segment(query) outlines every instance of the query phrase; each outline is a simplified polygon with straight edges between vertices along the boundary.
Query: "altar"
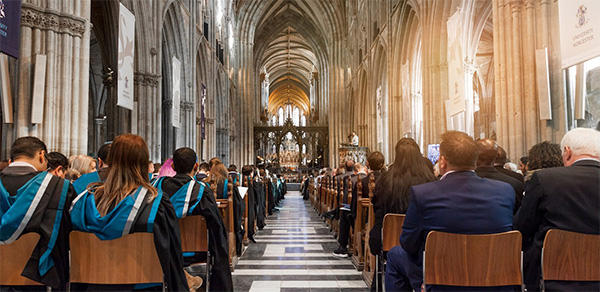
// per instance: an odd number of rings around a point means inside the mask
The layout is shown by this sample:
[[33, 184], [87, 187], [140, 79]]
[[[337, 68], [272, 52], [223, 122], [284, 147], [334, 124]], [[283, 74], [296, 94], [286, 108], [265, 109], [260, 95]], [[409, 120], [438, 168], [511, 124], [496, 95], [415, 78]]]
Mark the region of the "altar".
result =
[[352, 161], [360, 163], [365, 165], [367, 160], [367, 155], [369, 151], [369, 147], [364, 147], [356, 146], [349, 144], [343, 144], [338, 148], [339, 158], [339, 162], [350, 160], [354, 160]]

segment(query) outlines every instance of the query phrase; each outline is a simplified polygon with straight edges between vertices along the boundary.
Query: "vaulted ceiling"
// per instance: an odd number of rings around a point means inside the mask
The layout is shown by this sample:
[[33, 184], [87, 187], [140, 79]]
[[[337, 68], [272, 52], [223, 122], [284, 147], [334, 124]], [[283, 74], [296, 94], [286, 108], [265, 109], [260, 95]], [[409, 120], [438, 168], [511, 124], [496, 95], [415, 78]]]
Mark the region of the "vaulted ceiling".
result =
[[344, 11], [342, 2], [335, 0], [277, 0], [271, 1], [249, 0], [240, 0], [237, 5], [243, 31], [254, 44], [254, 62], [257, 71], [268, 74], [269, 84], [269, 111], [274, 114], [279, 107], [289, 102], [297, 106], [308, 114], [310, 110], [310, 80], [313, 72], [318, 72], [327, 66], [328, 61], [327, 51], [329, 42], [343, 25], [340, 15]]

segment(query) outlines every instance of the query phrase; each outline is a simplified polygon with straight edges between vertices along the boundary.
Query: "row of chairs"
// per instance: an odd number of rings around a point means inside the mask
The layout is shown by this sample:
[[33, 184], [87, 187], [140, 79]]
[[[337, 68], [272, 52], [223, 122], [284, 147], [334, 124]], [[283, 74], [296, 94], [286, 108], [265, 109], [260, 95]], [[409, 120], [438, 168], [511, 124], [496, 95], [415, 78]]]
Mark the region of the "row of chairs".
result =
[[[522, 240], [520, 232], [514, 231], [494, 234], [474, 235], [455, 234], [433, 231], [427, 235], [423, 261], [423, 285], [476, 286], [523, 286], [523, 265]], [[600, 235], [583, 234], [555, 229], [547, 231], [542, 251], [542, 288], [545, 281], [600, 281]], [[352, 237], [353, 261], [357, 269], [361, 268], [359, 255], [363, 255], [363, 276], [368, 283], [375, 277], [377, 286], [383, 286], [373, 274], [385, 273], [378, 268], [381, 266], [385, 267], [385, 256], [394, 246], [398, 246], [404, 220], [404, 214], [385, 214], [382, 231], [382, 254], [375, 257], [370, 254], [368, 243], [368, 231], [372, 226], [373, 215], [372, 200], [372, 185], [368, 199], [359, 196], [355, 226]], [[337, 192], [336, 182], [324, 181], [319, 189], [311, 187], [311, 202], [318, 212], [330, 211]]]
[[[100, 284], [98, 285], [163, 283], [164, 289], [163, 274], [155, 248], [153, 233], [134, 233], [117, 239], [104, 241], [97, 238], [94, 234], [74, 231], [69, 235], [70, 251], [70, 266], [69, 283]], [[43, 285], [20, 275], [40, 237], [35, 233], [26, 233], [10, 245], [0, 245], [0, 285], [19, 286], [38, 286]], [[189, 216], [179, 220], [182, 243], [182, 252], [198, 252], [206, 256], [206, 261], [202, 263], [207, 265], [206, 270], [206, 279], [210, 279], [210, 255], [208, 249], [208, 233], [204, 216]], [[207, 291], [210, 284], [207, 280]]]

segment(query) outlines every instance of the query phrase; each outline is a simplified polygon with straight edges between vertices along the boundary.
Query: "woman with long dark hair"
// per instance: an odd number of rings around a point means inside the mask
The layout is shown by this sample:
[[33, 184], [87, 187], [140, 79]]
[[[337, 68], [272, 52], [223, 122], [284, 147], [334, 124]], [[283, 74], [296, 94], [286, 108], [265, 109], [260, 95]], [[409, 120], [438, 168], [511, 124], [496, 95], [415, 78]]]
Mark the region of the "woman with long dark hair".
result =
[[[110, 166], [107, 177], [105, 182], [93, 184], [73, 201], [70, 213], [73, 229], [93, 233], [103, 240], [112, 240], [131, 233], [142, 232], [150, 232], [154, 234], [154, 243], [169, 291], [185, 291], [189, 290], [183, 267], [183, 262], [179, 229], [176, 215], [170, 200], [150, 184], [148, 173], [149, 155], [147, 144], [139, 135], [125, 134], [115, 138], [108, 159]], [[190, 278], [191, 287], [196, 284], [194, 279]], [[135, 218], [131, 223], [128, 218]]]
[[397, 143], [395, 149], [395, 159], [389, 170], [380, 177], [376, 183], [373, 200], [375, 216], [374, 226], [370, 233], [370, 249], [372, 254], [379, 254], [381, 251], [381, 230], [385, 214], [390, 213], [405, 213], [408, 207], [409, 199], [409, 188], [414, 185], [422, 184], [436, 180], [431, 168], [427, 163], [422, 155], [416, 142], [410, 138], [402, 138]]

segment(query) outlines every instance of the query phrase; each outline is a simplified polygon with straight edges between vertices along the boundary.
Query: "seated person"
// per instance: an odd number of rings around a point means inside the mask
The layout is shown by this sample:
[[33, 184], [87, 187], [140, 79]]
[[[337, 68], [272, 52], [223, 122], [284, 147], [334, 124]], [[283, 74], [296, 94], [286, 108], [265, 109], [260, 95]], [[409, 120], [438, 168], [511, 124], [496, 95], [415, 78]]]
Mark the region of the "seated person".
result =
[[[184, 273], [179, 228], [176, 215], [169, 198], [150, 184], [148, 174], [149, 151], [145, 141], [140, 136], [129, 134], [117, 136], [112, 144], [108, 159], [111, 164], [105, 182], [94, 184], [78, 195], [74, 201], [70, 213], [73, 229], [94, 234], [102, 240], [112, 240], [131, 233], [142, 232], [148, 232], [153, 233], [156, 250], [164, 275], [165, 281], [169, 290], [178, 291], [188, 291], [187, 273]], [[190, 280], [192, 289], [198, 288], [200, 283]], [[129, 221], [129, 217], [134, 218], [133, 222]]]
[[[522, 205], [514, 219], [514, 227], [523, 234], [524, 265], [525, 283], [529, 292], [539, 290], [541, 250], [546, 232], [550, 229], [557, 229], [590, 234], [600, 234], [600, 132], [585, 128], [576, 128], [566, 133], [561, 142], [562, 157], [565, 167], [559, 167], [540, 169], [533, 174], [530, 180], [526, 183], [525, 194]], [[592, 283], [587, 282], [565, 283], [551, 281], [546, 283], [546, 290], [575, 291], [600, 291], [600, 283], [596, 282]]]
[[562, 154], [561, 150], [560, 145], [548, 142], [549, 141], [544, 141], [535, 145], [529, 150], [528, 155], [528, 161], [525, 166], [525, 182], [528, 182], [532, 177], [534, 173], [541, 169], [548, 168], [556, 167], [560, 167], [564, 166], [562, 158]]
[[256, 204], [256, 225], [258, 230], [262, 230], [265, 225], [265, 219], [267, 211], [266, 208], [267, 200], [266, 187], [264, 181], [265, 172], [264, 168], [261, 168], [256, 171], [254, 175], [255, 175], [253, 184], [255, 192]]
[[206, 181], [209, 186], [218, 199], [227, 199], [232, 196], [233, 206], [233, 223], [236, 246], [236, 252], [238, 256], [241, 256], [242, 250], [242, 241], [244, 232], [242, 224], [242, 216], [245, 205], [239, 193], [238, 187], [233, 184], [233, 181], [223, 163], [217, 158], [212, 158], [210, 161], [211, 168], [210, 173]]
[[248, 224], [247, 225], [248, 239], [256, 244], [254, 237], [254, 230], [257, 208], [256, 192], [255, 188], [254, 175], [254, 171], [253, 166], [246, 165], [242, 167], [242, 187], [248, 188], [246, 195], [248, 203], [247, 220]]
[[40, 234], [40, 239], [22, 273], [25, 277], [56, 289], [64, 289], [69, 277], [69, 260], [68, 256], [69, 246], [68, 235], [70, 231], [70, 221], [67, 212], [75, 195], [73, 188], [68, 181], [47, 172], [46, 145], [36, 137], [22, 137], [15, 140], [11, 147], [10, 154], [11, 163], [0, 174], [0, 244], [10, 244], [24, 234], [33, 232]]
[[228, 175], [232, 182], [235, 186], [239, 186], [240, 184], [240, 175], [237, 170], [237, 166], [235, 164], [231, 164], [228, 168]]
[[[352, 210], [352, 206], [356, 207], [356, 184], [358, 180], [366, 177], [366, 171], [363, 170], [363, 166], [359, 163], [355, 163], [353, 166], [352, 174], [345, 177], [342, 183], [342, 194], [340, 198], [342, 206], [339, 211], [340, 214], [338, 244], [338, 248], [333, 253], [334, 256], [339, 257], [348, 257], [348, 253], [347, 246], [351, 235], [350, 230], [354, 225], [356, 210]], [[351, 202], [347, 199], [351, 192], [352, 194]], [[351, 173], [347, 169], [347, 173]]]
[[91, 172], [83, 175], [73, 182], [73, 186], [78, 195], [79, 194], [84, 191], [91, 184], [105, 181], [108, 173], [108, 158], [111, 147], [111, 143], [107, 143], [102, 145], [99, 149], [97, 153], [97, 171]]
[[61, 153], [57, 152], [51, 152], [46, 155], [48, 162], [48, 172], [63, 179], [64, 179], [69, 166], [68, 158]]
[[[227, 232], [211, 189], [205, 183], [194, 180], [193, 176], [199, 166], [196, 160], [196, 153], [190, 148], [184, 147], [176, 150], [173, 154], [173, 167], [177, 174], [172, 177], [161, 177], [155, 183], [156, 187], [169, 197], [174, 207], [177, 218], [182, 218], [188, 216], [199, 215], [205, 217], [209, 235], [209, 249], [210, 255], [214, 258], [210, 275], [211, 289], [218, 291], [229, 291], [233, 290], [232, 281], [227, 246]], [[185, 260], [194, 263], [193, 256], [189, 258], [185, 256]]]
[[208, 177], [210, 168], [209, 169], [209, 164], [205, 162], [201, 162], [198, 166], [198, 171], [195, 177], [196, 180], [200, 182], [203, 181]]
[[[444, 232], [464, 234], [486, 234], [504, 232], [512, 230], [512, 220], [515, 197], [513, 189], [509, 184], [495, 180], [478, 177], [474, 172], [478, 154], [477, 145], [473, 139], [464, 133], [456, 131], [450, 131], [443, 134], [441, 138], [439, 166], [443, 175], [440, 180], [410, 187], [410, 198], [400, 239], [401, 245], [393, 248], [387, 253], [387, 265], [385, 277], [385, 286], [387, 291], [404, 291], [413, 289], [419, 292], [423, 281], [422, 267], [423, 253], [426, 237], [429, 231], [435, 230]], [[475, 287], [479, 290], [486, 290], [481, 287]]]
[[479, 150], [479, 154], [477, 162], [477, 167], [475, 171], [477, 175], [483, 178], [487, 178], [505, 182], [509, 184], [513, 187], [515, 194], [515, 207], [514, 212], [516, 213], [520, 205], [523, 195], [524, 186], [523, 181], [514, 178], [497, 170], [494, 166], [498, 152], [498, 148], [494, 140], [488, 139], [481, 139], [476, 142]]

